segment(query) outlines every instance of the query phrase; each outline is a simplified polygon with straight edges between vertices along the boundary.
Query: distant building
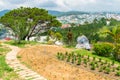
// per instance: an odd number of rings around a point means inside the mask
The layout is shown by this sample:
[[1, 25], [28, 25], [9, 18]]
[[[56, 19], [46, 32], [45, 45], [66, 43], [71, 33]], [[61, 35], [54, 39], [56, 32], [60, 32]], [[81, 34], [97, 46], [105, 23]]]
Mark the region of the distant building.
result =
[[91, 49], [88, 38], [86, 36], [82, 35], [83, 36], [79, 36], [77, 39], [77, 43], [76, 48], [84, 48], [88, 50], [90, 50]]
[[64, 24], [60, 27], [62, 28], [65, 29], [63, 28], [68, 28], [72, 26], [69, 24]]
[[110, 20], [107, 20], [106, 23], [107, 26], [111, 25], [110, 24]]
[[13, 37], [13, 32], [12, 31], [8, 29], [2, 28], [0, 31], [0, 39], [3, 40], [5, 39], [6, 40], [10, 39], [9, 40], [11, 39], [15, 39], [14, 35]]

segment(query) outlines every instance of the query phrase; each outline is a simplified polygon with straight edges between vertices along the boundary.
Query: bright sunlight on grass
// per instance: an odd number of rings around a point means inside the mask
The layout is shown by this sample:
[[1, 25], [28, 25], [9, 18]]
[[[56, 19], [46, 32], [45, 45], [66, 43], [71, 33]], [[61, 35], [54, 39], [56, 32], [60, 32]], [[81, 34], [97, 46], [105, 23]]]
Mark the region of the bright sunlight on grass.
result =
[[31, 41], [21, 41], [21, 43], [19, 44], [15, 43], [15, 41], [11, 40], [10, 41], [6, 41], [5, 43], [11, 45], [17, 46], [22, 48], [26, 47], [24, 46], [28, 44], [31, 45], [39, 44], [39, 42]]
[[120, 63], [119, 62], [114, 60], [110, 57], [106, 57], [108, 58], [100, 56], [93, 54], [93, 52], [92, 51], [88, 51], [83, 49], [79, 49], [79, 50], [72, 51], [75, 53], [84, 55], [92, 57], [95, 57], [99, 59], [100, 58], [105, 61], [106, 61], [106, 60], [110, 62], [115, 61], [115, 63], [120, 65]]

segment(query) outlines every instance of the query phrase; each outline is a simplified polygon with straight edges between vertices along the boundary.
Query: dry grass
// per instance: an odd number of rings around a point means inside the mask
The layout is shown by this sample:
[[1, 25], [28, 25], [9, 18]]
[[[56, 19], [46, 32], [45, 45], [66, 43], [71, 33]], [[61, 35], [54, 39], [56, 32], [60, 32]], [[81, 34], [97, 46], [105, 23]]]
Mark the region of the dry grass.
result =
[[35, 71], [42, 75], [43, 76], [50, 80], [110, 80], [112, 79], [105, 78], [99, 75], [88, 71], [74, 66], [66, 63], [62, 61], [57, 60], [56, 56], [57, 52], [61, 52], [72, 51], [72, 49], [67, 49], [62, 47], [47, 45], [41, 45], [39, 46], [35, 46], [27, 48], [24, 49], [19, 52], [18, 56], [21, 56], [20, 60], [22, 61], [20, 62], [24, 62], [24, 63]]

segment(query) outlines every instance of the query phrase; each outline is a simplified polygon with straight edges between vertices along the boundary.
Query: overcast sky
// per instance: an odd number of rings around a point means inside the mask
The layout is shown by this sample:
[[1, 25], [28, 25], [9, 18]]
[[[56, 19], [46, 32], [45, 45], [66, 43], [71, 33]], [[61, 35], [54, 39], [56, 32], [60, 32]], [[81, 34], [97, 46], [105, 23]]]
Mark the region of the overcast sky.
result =
[[0, 10], [8, 9], [12, 9], [17, 8], [22, 6], [29, 7], [36, 7], [43, 8], [51, 10], [64, 11], [100, 11], [98, 12], [103, 11], [108, 11], [112, 12], [115, 11], [120, 12], [120, 0], [0, 0]]

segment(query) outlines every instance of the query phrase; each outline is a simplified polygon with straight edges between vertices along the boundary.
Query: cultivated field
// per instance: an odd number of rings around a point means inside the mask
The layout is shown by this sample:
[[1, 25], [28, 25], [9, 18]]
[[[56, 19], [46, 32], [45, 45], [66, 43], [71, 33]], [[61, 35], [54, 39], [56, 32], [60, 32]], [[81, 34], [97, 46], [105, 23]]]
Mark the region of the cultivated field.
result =
[[25, 48], [20, 51], [18, 55], [18, 57], [21, 61], [22, 63], [26, 65], [30, 68], [31, 68], [35, 71], [49, 80], [112, 80], [112, 79], [99, 74], [97, 74], [86, 69], [79, 67], [74, 66], [76, 65], [72, 65], [69, 63], [67, 63], [63, 61], [57, 59], [56, 54], [57, 56], [57, 52], [61, 52], [65, 53], [66, 51], [70, 52], [74, 50], [65, 48], [52, 45], [37, 45], [39, 46], [28, 47], [30, 48]]

